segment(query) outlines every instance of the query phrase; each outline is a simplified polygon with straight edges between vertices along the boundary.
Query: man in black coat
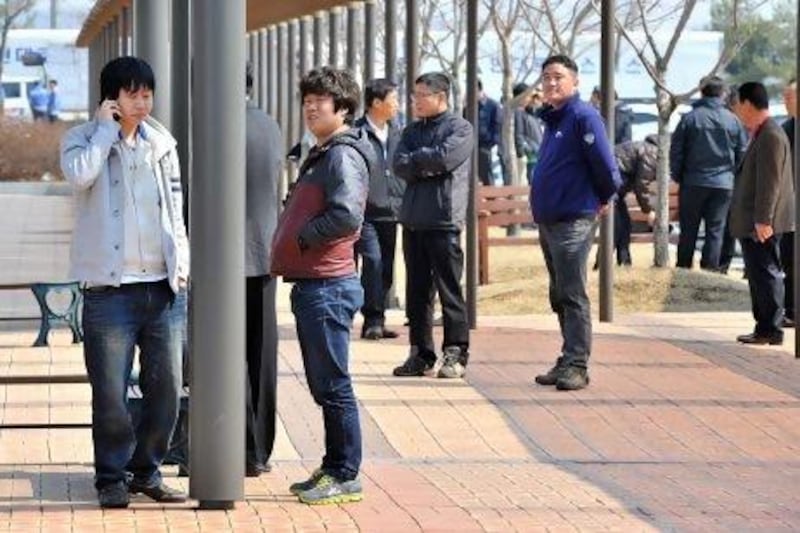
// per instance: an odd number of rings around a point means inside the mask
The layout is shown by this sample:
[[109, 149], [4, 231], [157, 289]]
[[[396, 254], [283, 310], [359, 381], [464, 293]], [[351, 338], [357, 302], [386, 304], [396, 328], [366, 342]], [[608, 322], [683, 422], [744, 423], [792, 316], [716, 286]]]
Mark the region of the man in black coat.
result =
[[370, 177], [369, 189], [363, 225], [355, 249], [362, 259], [361, 280], [364, 291], [364, 304], [361, 309], [364, 319], [361, 337], [370, 340], [397, 337], [397, 333], [385, 327], [385, 313], [386, 297], [393, 283], [394, 267], [398, 216], [406, 183], [395, 176], [391, 169], [391, 161], [399, 136], [399, 131], [392, 123], [398, 112], [397, 84], [387, 79], [374, 79], [366, 84], [364, 94], [365, 115], [354, 124], [366, 131], [377, 157], [377, 163]]
[[[252, 477], [269, 470], [269, 461], [275, 441], [277, 374], [277, 345], [278, 341], [276, 309], [276, 279], [270, 275], [270, 249], [277, 222], [278, 202], [278, 182], [282, 169], [282, 155], [283, 139], [277, 122], [258, 107], [248, 98], [246, 113], [246, 207], [245, 214], [246, 336], [247, 378], [248, 389], [246, 409], [246, 475]], [[249, 97], [252, 93], [253, 81], [252, 69], [249, 64], [245, 80]]]

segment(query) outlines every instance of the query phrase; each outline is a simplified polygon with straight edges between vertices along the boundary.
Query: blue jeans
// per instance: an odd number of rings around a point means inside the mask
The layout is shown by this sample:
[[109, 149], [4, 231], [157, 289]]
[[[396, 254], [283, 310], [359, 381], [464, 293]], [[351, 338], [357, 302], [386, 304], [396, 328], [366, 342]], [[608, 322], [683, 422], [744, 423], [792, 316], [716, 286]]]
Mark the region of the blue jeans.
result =
[[[83, 323], [84, 333], [84, 359], [92, 391], [92, 425], [96, 489], [120, 481], [127, 482], [131, 475], [136, 483], [152, 487], [161, 482], [160, 466], [167, 452], [178, 415], [180, 390], [182, 381], [182, 346], [185, 333], [186, 293], [174, 294], [165, 280], [159, 282], [128, 284], [117, 287], [99, 287], [86, 290], [84, 294]], [[140, 372], [139, 381], [143, 397], [141, 420], [137, 427], [133, 428], [127, 406], [127, 389], [136, 345], [139, 349]]]
[[322, 461], [322, 470], [340, 480], [351, 480], [357, 477], [362, 458], [362, 442], [358, 408], [349, 372], [349, 352], [350, 334], [354, 316], [363, 303], [363, 290], [359, 281], [354, 275], [342, 278], [297, 280], [291, 292], [291, 302], [308, 385], [314, 401], [322, 408], [325, 431], [325, 455]]
[[591, 351], [591, 338], [592, 332], [590, 304], [586, 288], [587, 274], [587, 261], [597, 227], [596, 219], [582, 218], [577, 220], [539, 225], [540, 241], [549, 275], [549, 297], [552, 310], [557, 314], [563, 341], [560, 363], [563, 366], [574, 366], [586, 369]]

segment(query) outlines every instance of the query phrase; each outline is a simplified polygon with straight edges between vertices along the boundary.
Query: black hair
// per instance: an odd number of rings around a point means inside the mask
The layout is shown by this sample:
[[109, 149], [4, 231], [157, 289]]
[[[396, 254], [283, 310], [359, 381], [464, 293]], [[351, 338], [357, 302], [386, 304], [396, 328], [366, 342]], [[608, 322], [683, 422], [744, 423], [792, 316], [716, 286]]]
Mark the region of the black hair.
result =
[[702, 79], [700, 83], [702, 97], [719, 97], [723, 96], [725, 89], [725, 82], [718, 76], [710, 76]]
[[529, 89], [529, 85], [523, 82], [522, 82], [515, 84], [512, 89], [512, 93], [513, 97], [516, 97], [520, 95]]
[[560, 64], [577, 74], [579, 71], [578, 67], [574, 60], [568, 56], [563, 54], [555, 54], [557, 55], [552, 55], [545, 59], [540, 70], [544, 71], [549, 65], [554, 64]]
[[[432, 72], [423, 74], [416, 78], [415, 84], [421, 84], [426, 86], [434, 92], [443, 92], [449, 98], [451, 86], [450, 78], [445, 73], [439, 72]], [[481, 88], [480, 81], [479, 83], [479, 89]]]
[[156, 88], [153, 70], [147, 62], [142, 59], [131, 56], [127, 56], [114, 59], [108, 62], [103, 68], [100, 75], [100, 90], [101, 100], [108, 99], [116, 100], [121, 89], [134, 92], [142, 88], [148, 89], [154, 92]]
[[56, 79], [52, 79], [52, 77], [49, 81], [50, 84], [58, 86], [58, 81]]
[[743, 103], [748, 100], [757, 110], [765, 110], [769, 108], [769, 97], [765, 86], [759, 82], [746, 82], [739, 87], [738, 90], [739, 101]]
[[254, 83], [254, 78], [253, 67], [252, 63], [248, 61], [246, 64], [245, 73], [246, 89], [246, 93], [249, 95], [252, 91]]
[[302, 99], [309, 94], [329, 96], [333, 98], [335, 112], [345, 108], [348, 116], [346, 120], [351, 120], [357, 112], [360, 98], [360, 88], [352, 73], [346, 70], [325, 66], [312, 70], [301, 79], [299, 86]]
[[394, 81], [384, 78], [379, 78], [368, 81], [365, 85], [364, 96], [364, 104], [365, 108], [369, 108], [375, 99], [383, 101], [392, 91], [396, 91], [398, 86]]

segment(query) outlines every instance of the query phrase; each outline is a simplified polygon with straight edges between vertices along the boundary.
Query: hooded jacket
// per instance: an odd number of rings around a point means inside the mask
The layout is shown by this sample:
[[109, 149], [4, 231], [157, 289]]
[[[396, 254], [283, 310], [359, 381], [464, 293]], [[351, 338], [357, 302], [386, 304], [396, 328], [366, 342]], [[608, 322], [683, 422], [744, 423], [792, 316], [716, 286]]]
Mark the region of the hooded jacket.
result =
[[[70, 277], [92, 285], [105, 285], [120, 286], [122, 277], [124, 258], [124, 229], [125, 185], [119, 146], [120, 138], [120, 124], [110, 120], [93, 120], [66, 131], [61, 144], [61, 168], [67, 180], [73, 187], [75, 199], [75, 223], [72, 240]], [[166, 264], [169, 284], [175, 293], [179, 291], [179, 278], [186, 280], [189, 274], [189, 246], [183, 218], [183, 200], [180, 177], [180, 170], [175, 140], [167, 130], [151, 116], [140, 124], [143, 136], [151, 146], [152, 167], [158, 183], [159, 201], [162, 207], [160, 216], [162, 249]]]
[[407, 183], [401, 209], [400, 220], [405, 228], [413, 230], [442, 230], [459, 231], [465, 223], [469, 188], [470, 157], [473, 151], [473, 128], [469, 122], [448, 111], [435, 116], [414, 121], [405, 128], [395, 153], [393, 165], [395, 174]]
[[732, 190], [734, 174], [742, 160], [748, 144], [747, 133], [739, 120], [723, 104], [719, 97], [704, 97], [692, 104], [693, 110], [683, 116], [672, 135], [670, 151], [670, 168], [672, 180], [683, 185]]
[[601, 205], [609, 202], [621, 185], [618, 169], [606, 133], [602, 119], [596, 109], [581, 100], [577, 93], [558, 109], [550, 107], [544, 108], [540, 114], [545, 126], [544, 138], [532, 179], [530, 201], [535, 222], [549, 224], [596, 216]]
[[322, 146], [312, 148], [304, 162], [278, 222], [272, 245], [271, 273], [292, 280], [334, 278], [355, 274], [354, 245], [358, 238], [363, 221], [370, 175], [376, 164], [375, 154], [365, 131], [358, 128], [352, 128], [333, 137]]
[[376, 164], [371, 171], [365, 215], [365, 220], [380, 222], [396, 222], [398, 218], [406, 183], [394, 175], [391, 168], [392, 159], [399, 139], [400, 132], [397, 127], [390, 123], [388, 125], [388, 135], [385, 147], [376, 134], [372, 126], [366, 118], [362, 117], [354, 125], [366, 131], [367, 137], [372, 145], [376, 158]]

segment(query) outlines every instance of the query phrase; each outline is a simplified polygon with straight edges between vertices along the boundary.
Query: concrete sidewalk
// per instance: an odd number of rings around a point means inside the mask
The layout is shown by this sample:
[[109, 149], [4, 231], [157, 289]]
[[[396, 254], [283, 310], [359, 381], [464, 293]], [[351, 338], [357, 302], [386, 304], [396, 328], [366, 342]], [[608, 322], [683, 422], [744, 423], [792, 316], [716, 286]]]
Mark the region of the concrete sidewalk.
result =
[[[794, 337], [790, 334], [784, 347], [749, 348], [737, 345], [731, 339], [753, 327], [746, 313], [624, 315], [614, 325], [596, 324], [591, 388], [573, 394], [533, 385], [533, 375], [549, 366], [560, 345], [555, 319], [545, 316], [484, 318], [473, 335], [472, 359], [466, 380], [394, 379], [390, 369], [405, 358], [407, 337], [377, 343], [353, 340], [352, 369], [360, 402], [365, 449], [363, 473], [366, 497], [360, 504], [317, 508], [301, 505], [287, 491], [289, 483], [307, 476], [318, 464], [322, 448], [322, 421], [306, 387], [291, 315], [284, 311], [280, 317], [279, 431], [272, 473], [244, 481], [247, 500], [229, 512], [197, 512], [191, 504], [168, 508], [137, 499], [127, 511], [99, 511], [92, 486], [91, 439], [89, 429], [7, 430], [0, 433], [0, 531], [405, 531], [707, 531], [800, 530], [800, 425], [800, 364], [790, 353]], [[88, 421], [90, 394], [87, 385], [1, 386], [2, 421]], [[81, 347], [70, 346], [67, 332], [57, 331], [51, 348], [28, 348], [36, 334], [34, 324], [0, 331], [0, 374], [66, 374], [82, 370]], [[187, 487], [185, 478], [174, 478], [174, 467], [165, 467], [169, 483]], [[403, 331], [400, 313], [389, 316], [393, 327]]]

